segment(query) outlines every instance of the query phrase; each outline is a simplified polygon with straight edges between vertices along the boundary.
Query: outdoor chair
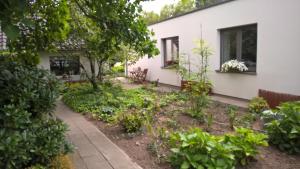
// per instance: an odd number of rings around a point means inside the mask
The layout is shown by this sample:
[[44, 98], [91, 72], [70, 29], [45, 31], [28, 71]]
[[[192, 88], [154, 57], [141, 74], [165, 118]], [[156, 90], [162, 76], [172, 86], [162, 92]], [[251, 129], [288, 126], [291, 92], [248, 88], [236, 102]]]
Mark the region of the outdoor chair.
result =
[[147, 76], [148, 69], [147, 69], [142, 70], [139, 66], [137, 69], [135, 68], [131, 71], [130, 72], [130, 78], [135, 82], [142, 83], [146, 80], [146, 76]]

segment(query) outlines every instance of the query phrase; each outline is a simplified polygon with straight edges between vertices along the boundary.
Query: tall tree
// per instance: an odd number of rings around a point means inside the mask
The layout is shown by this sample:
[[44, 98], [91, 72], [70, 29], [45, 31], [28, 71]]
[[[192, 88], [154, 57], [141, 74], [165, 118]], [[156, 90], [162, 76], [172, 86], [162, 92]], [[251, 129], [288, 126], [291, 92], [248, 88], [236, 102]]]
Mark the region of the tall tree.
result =
[[[121, 45], [129, 46], [132, 49], [140, 54], [140, 56], [149, 55], [150, 57], [157, 54], [158, 50], [155, 46], [155, 41], [150, 38], [151, 34], [141, 16], [141, 8], [140, 4], [141, 0], [130, 1], [126, 0], [105, 0], [101, 1], [97, 0], [74, 0], [74, 2], [84, 18], [94, 26], [88, 28], [92, 32], [91, 36], [85, 39], [88, 55], [90, 62], [92, 76], [90, 77], [90, 81], [93, 85], [94, 89], [97, 89], [95, 70], [95, 63], [97, 63], [101, 72], [105, 63], [112, 57], [114, 57], [114, 53], [119, 49]], [[100, 83], [102, 79], [102, 74], [100, 71]]]
[[185, 13], [194, 9], [195, 9], [195, 0], [182, 0], [175, 4], [166, 5], [161, 9], [160, 16], [160, 20], [162, 20], [171, 17], [179, 15]]
[[69, 18], [69, 14], [68, 1], [66, 0], [1, 0], [0, 5], [0, 22], [2, 30], [4, 31], [8, 38], [8, 42], [9, 46], [10, 54], [26, 64], [32, 65], [36, 65], [39, 61], [38, 51], [43, 50], [49, 50], [54, 48], [54, 42], [65, 38], [69, 30], [68, 22]]
[[151, 24], [156, 22], [160, 20], [160, 18], [159, 14], [156, 13], [152, 11], [150, 12], [144, 12], [142, 13], [143, 19], [147, 24]]

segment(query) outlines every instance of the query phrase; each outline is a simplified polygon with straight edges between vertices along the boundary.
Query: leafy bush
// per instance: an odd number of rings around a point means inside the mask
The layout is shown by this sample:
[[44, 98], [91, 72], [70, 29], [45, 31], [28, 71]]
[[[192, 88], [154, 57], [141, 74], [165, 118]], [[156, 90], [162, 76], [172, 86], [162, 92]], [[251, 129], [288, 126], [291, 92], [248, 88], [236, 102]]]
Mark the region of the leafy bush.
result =
[[267, 102], [264, 98], [260, 97], [255, 97], [252, 99], [251, 100], [248, 106], [249, 112], [256, 114], [260, 114], [265, 110], [269, 109], [269, 106]]
[[113, 73], [124, 73], [125, 69], [124, 70], [124, 65], [120, 65], [112, 67], [112, 69], [111, 69]]
[[229, 117], [229, 124], [232, 130], [233, 128], [234, 130], [234, 127], [237, 115], [237, 107], [235, 106], [230, 106], [232, 105], [228, 106], [227, 111], [227, 113]]
[[69, 152], [70, 148], [69, 144], [65, 141], [65, 134], [67, 127], [60, 121], [51, 118], [51, 112], [55, 105], [55, 101], [58, 95], [58, 83], [55, 78], [46, 71], [35, 67], [29, 67], [10, 62], [1, 62], [0, 65], [0, 106], [0, 168], [4, 168], [8, 169], [13, 168], [24, 168], [32, 165], [39, 164], [47, 166], [52, 158], [57, 155]]
[[42, 113], [46, 114], [52, 111], [55, 106], [55, 101], [59, 94], [58, 88], [59, 84], [55, 77], [49, 74], [47, 70], [40, 69], [26, 66], [22, 66], [12, 62], [4, 62], [4, 64], [0, 64], [0, 88], [1, 86], [0, 95], [1, 95], [0, 100], [1, 105], [7, 105], [12, 104], [16, 105], [21, 106], [22, 109], [31, 113], [33, 117], [40, 116], [42, 115]]
[[197, 119], [201, 122], [204, 122], [205, 120], [205, 114], [204, 109], [209, 105], [210, 101], [209, 96], [205, 94], [200, 94], [202, 95], [195, 95], [191, 96], [191, 108], [188, 112], [188, 114], [192, 117]]
[[216, 168], [231, 169], [235, 166], [234, 156], [231, 152], [230, 148], [222, 145], [220, 142], [223, 139], [220, 137], [211, 135], [205, 132], [200, 129], [195, 128], [188, 131], [184, 133], [175, 133], [170, 136], [170, 139], [172, 155], [170, 157], [170, 161], [172, 165], [177, 168], [186, 169], [211, 168]]
[[280, 150], [283, 150], [288, 152], [289, 153], [295, 153], [299, 154], [300, 152], [300, 103], [299, 101], [297, 102], [289, 102], [281, 104], [278, 108], [278, 111], [271, 114], [274, 119], [272, 121], [269, 115], [268, 118], [271, 121], [265, 124], [266, 130], [269, 136], [269, 139], [271, 143], [278, 146]]
[[236, 134], [234, 135], [229, 135], [229, 134], [224, 136], [224, 144], [232, 147], [232, 151], [235, 157], [235, 159], [243, 165], [246, 165], [248, 159], [254, 157], [258, 154], [258, 149], [257, 151], [258, 146], [268, 146], [266, 139], [267, 139], [267, 136], [263, 134], [258, 133], [254, 133], [252, 130], [244, 128], [236, 128]]
[[198, 128], [195, 128], [183, 133], [178, 132], [171, 134], [170, 139], [171, 152], [170, 161], [173, 166], [177, 168], [186, 169], [211, 168], [215, 168], [232, 169], [239, 162], [246, 164], [247, 159], [256, 155], [257, 153], [257, 146], [266, 146], [267, 142], [265, 140], [267, 136], [261, 134], [257, 134], [252, 131], [248, 129], [241, 128], [236, 130], [237, 134], [233, 135], [218, 136], [214, 136], [207, 133]]
[[143, 124], [143, 118], [140, 114], [136, 113], [132, 113], [128, 114], [125, 114], [123, 115], [121, 120], [120, 123], [123, 127], [125, 131], [125, 132], [130, 133], [132, 133], [136, 132], [140, 130]]
[[163, 107], [167, 106], [171, 103], [177, 101], [179, 98], [178, 93], [172, 92], [173, 93], [169, 93], [163, 96], [160, 100], [160, 106]]

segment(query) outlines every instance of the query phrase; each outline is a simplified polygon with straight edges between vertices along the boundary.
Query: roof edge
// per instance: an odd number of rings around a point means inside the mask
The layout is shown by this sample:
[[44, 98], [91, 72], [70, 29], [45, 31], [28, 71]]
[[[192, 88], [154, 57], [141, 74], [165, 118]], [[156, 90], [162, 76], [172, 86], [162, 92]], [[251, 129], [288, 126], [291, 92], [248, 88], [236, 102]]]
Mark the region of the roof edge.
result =
[[227, 0], [222, 2], [221, 2], [205, 6], [206, 7], [197, 8], [188, 12], [183, 13], [178, 15], [167, 18], [156, 22], [148, 25], [146, 26], [150, 26], [160, 23], [170, 20], [183, 16], [193, 13], [206, 9], [220, 5], [230, 2], [235, 1], [237, 0]]

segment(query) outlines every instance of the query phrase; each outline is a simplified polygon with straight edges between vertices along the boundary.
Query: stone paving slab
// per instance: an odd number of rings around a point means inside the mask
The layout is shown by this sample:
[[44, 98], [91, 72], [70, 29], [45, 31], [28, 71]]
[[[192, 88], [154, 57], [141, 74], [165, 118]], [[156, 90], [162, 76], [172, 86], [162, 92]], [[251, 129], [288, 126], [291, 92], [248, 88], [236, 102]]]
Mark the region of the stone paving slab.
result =
[[83, 116], [79, 114], [74, 112], [65, 105], [62, 101], [58, 101], [56, 109], [56, 116], [60, 119], [64, 121], [69, 126], [69, 130], [67, 134], [67, 138], [74, 144], [75, 150], [71, 157], [72, 160], [76, 169], [143, 169], [138, 165], [132, 161], [128, 155], [110, 140], [95, 126], [90, 122], [86, 120]]

